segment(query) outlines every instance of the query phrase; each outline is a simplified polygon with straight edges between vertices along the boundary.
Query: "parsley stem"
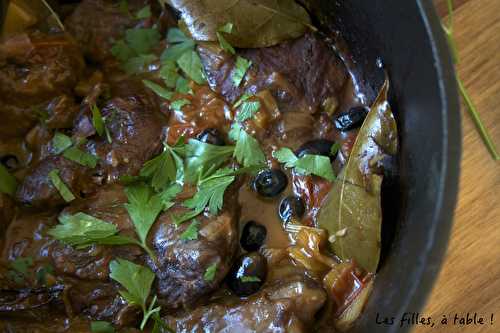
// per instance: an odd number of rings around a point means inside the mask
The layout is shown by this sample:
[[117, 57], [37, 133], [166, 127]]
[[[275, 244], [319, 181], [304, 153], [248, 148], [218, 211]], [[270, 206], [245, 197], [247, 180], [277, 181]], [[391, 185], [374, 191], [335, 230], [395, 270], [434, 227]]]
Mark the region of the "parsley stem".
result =
[[[493, 159], [497, 161], [500, 160], [500, 156], [492, 139], [488, 131], [484, 125], [476, 108], [461, 79], [456, 73], [456, 78], [460, 93], [464, 100], [466, 105], [466, 109], [472, 118], [479, 133], [484, 143], [491, 154]], [[459, 62], [458, 51], [453, 35], [453, 0], [447, 0], [448, 10], [448, 27], [443, 22], [442, 26], [447, 38], [452, 54], [453, 61], [455, 65]]]
[[466, 104], [466, 108], [473, 120], [479, 133], [488, 149], [492, 155], [493, 159], [497, 161], [500, 160], [500, 156], [492, 139], [484, 125], [481, 119], [479, 114], [476, 109], [474, 104], [463, 84], [461, 79], [457, 75], [457, 81], [460, 92]]

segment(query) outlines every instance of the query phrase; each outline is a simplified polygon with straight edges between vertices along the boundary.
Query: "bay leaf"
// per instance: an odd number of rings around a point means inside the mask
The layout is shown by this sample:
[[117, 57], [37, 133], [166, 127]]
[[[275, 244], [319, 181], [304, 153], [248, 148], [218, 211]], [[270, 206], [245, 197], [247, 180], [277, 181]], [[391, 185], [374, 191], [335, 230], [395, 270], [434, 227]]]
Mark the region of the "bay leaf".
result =
[[387, 155], [395, 155], [398, 149], [397, 130], [396, 123], [387, 99], [389, 84], [387, 79], [361, 127], [347, 162], [335, 181], [329, 194], [320, 212], [318, 223], [320, 227], [329, 231], [330, 235], [336, 235], [335, 239], [331, 245], [332, 250], [343, 260], [354, 259], [361, 267], [370, 272], [375, 272], [379, 262], [380, 254], [382, 217], [381, 202], [381, 195], [382, 171], [379, 162]]
[[232, 46], [243, 48], [257, 48], [271, 46], [287, 40], [302, 36], [311, 26], [308, 12], [293, 0], [168, 0], [169, 4], [181, 13], [182, 18], [194, 40], [201, 41], [218, 41], [217, 35], [218, 29], [228, 23], [232, 23], [234, 28], [231, 33], [224, 36]]

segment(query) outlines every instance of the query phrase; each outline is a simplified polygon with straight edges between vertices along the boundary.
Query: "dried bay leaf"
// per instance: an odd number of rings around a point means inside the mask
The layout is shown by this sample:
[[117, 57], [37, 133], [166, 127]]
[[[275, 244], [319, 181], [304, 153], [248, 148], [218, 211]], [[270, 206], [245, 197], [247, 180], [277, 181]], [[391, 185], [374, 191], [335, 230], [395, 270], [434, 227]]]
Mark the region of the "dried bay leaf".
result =
[[271, 46], [287, 40], [302, 36], [311, 25], [309, 16], [305, 9], [292, 0], [167, 0], [172, 7], [181, 12], [182, 18], [193, 38], [198, 41], [217, 41], [217, 33], [219, 28], [229, 22], [233, 24], [234, 28], [231, 33], [224, 36], [232, 46], [243, 48], [255, 48]]
[[365, 120], [360, 130], [347, 163], [335, 182], [321, 210], [318, 222], [319, 226], [329, 231], [330, 235], [340, 234], [331, 245], [333, 251], [344, 260], [353, 259], [366, 270], [370, 272], [376, 272], [380, 256], [382, 214], [381, 205], [381, 194], [382, 172], [378, 163], [385, 155], [396, 155], [398, 147], [396, 122], [387, 101], [388, 81], [386, 81]]

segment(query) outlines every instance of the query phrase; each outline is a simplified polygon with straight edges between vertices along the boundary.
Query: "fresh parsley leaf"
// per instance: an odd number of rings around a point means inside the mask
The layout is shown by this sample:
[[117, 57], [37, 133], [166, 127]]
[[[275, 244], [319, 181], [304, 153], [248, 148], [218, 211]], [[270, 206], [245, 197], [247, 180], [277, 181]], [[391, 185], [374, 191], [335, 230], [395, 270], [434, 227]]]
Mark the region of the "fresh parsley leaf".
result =
[[279, 161], [280, 163], [284, 163], [286, 168], [294, 168], [298, 160], [298, 158], [291, 149], [287, 148], [282, 148], [277, 151], [273, 152], [273, 157]]
[[153, 48], [159, 44], [161, 36], [157, 29], [153, 28], [134, 28], [132, 29], [127, 29], [125, 32], [125, 40], [130, 48], [138, 55], [143, 54], [148, 54]]
[[181, 58], [184, 54], [189, 52], [194, 51], [195, 43], [193, 40], [189, 39], [180, 43], [174, 44], [169, 45], [163, 52], [161, 55], [160, 59], [163, 61], [176, 61]]
[[237, 160], [238, 162], [242, 164], [246, 167], [260, 165], [264, 164], [266, 160], [264, 153], [261, 148], [257, 140], [246, 132], [239, 123], [233, 124], [229, 133], [229, 137], [236, 142], [233, 155]]
[[173, 110], [177, 111], [181, 111], [183, 106], [191, 104], [191, 103], [189, 100], [185, 99], [180, 99], [171, 103], [170, 106]]
[[153, 82], [148, 80], [143, 80], [144, 85], [150, 89], [159, 96], [167, 100], [169, 100], [172, 98], [173, 94], [173, 92], [169, 91], [168, 90]]
[[331, 156], [335, 156], [339, 151], [341, 147], [341, 144], [338, 142], [337, 142], [333, 144], [330, 150], [330, 154]]
[[190, 210], [181, 214], [175, 215], [170, 214], [172, 220], [176, 226], [178, 226], [185, 222], [194, 218], [200, 214], [201, 214], [203, 210]]
[[[58, 219], [60, 223], [48, 231], [48, 234], [54, 238], [67, 244], [73, 246], [84, 247], [93, 244], [99, 244], [108, 243], [108, 240], [118, 233], [117, 227], [113, 224], [84, 213], [80, 212], [73, 215], [61, 214]], [[130, 239], [127, 243], [134, 243], [134, 240]]]
[[232, 74], [232, 79], [234, 86], [239, 87], [247, 71], [251, 66], [252, 62], [246, 59], [239, 56], [238, 56], [236, 60], [235, 68], [233, 69]]
[[139, 19], [139, 20], [144, 19], [151, 17], [151, 9], [149, 4], [141, 9], [136, 13], [136, 18]]
[[145, 177], [151, 179], [151, 184], [156, 191], [160, 191], [167, 187], [168, 184], [176, 180], [177, 170], [175, 161], [172, 155], [172, 149], [169, 147], [165, 147], [164, 151], [159, 155], [152, 159], [146, 162], [140, 172], [140, 176]]
[[115, 42], [111, 50], [112, 55], [117, 58], [120, 62], [125, 62], [129, 59], [133, 57], [135, 55], [133, 50], [128, 46], [124, 40], [117, 40], [119, 41]]
[[106, 321], [92, 321], [90, 324], [90, 329], [92, 333], [115, 333], [115, 330], [111, 323], [110, 323]]
[[237, 108], [242, 104], [253, 96], [255, 96], [251, 94], [245, 93], [239, 98], [239, 99], [233, 106], [233, 108]]
[[214, 171], [226, 162], [231, 156], [234, 150], [234, 146], [219, 146], [206, 143], [191, 138], [185, 148], [186, 159], [185, 160], [185, 181], [195, 183], [200, 179], [207, 176], [210, 171]]
[[125, 289], [119, 291], [120, 295], [131, 305], [137, 305], [143, 310], [143, 320], [140, 327], [142, 331], [150, 316], [160, 311], [160, 307], [154, 307], [156, 302], [156, 295], [147, 307], [147, 300], [151, 291], [152, 284], [155, 278], [154, 273], [148, 268], [123, 259], [118, 259], [110, 262], [110, 278], [120, 283]]
[[[147, 235], [149, 231], [159, 214], [163, 209], [163, 205], [159, 196], [153, 193], [149, 186], [139, 183], [140, 184], [128, 185], [125, 189], [128, 198], [128, 202], [125, 206], [131, 218], [136, 230], [136, 232], [144, 249], [148, 249], [146, 242]], [[148, 250], [148, 254], [151, 256], [152, 252]]]
[[233, 27], [234, 27], [233, 23], [229, 22], [224, 25], [220, 27], [219, 27], [218, 31], [221, 32], [228, 33], [232, 33]]
[[65, 158], [75, 162], [83, 166], [85, 166], [91, 168], [95, 168], [99, 159], [95, 156], [83, 151], [76, 147], [70, 147], [64, 151], [63, 155]]
[[9, 267], [12, 269], [7, 272], [7, 277], [11, 280], [18, 284], [24, 283], [27, 279], [28, 269], [33, 266], [33, 259], [30, 257], [17, 257], [16, 259], [9, 263]]
[[61, 196], [66, 202], [70, 202], [74, 200], [76, 198], [75, 197], [67, 186], [60, 177], [59, 174], [59, 170], [55, 169], [53, 169], [53, 170], [49, 172], [48, 176], [51, 181], [53, 185], [58, 191]]
[[181, 77], [180, 76], [177, 70], [177, 66], [175, 62], [173, 61], [162, 61], [162, 66], [159, 73], [160, 78], [162, 78], [168, 88], [174, 88], [176, 85], [177, 80]]
[[250, 282], [259, 282], [261, 281], [260, 278], [259, 278], [255, 276], [242, 276], [238, 279], [240, 279], [240, 281], [245, 283]]
[[8, 169], [2, 164], [0, 162], [0, 192], [3, 193], [10, 195], [10, 196], [14, 196], [17, 189], [17, 181], [15, 177], [9, 173]]
[[231, 53], [232, 54], [236, 54], [235, 50], [231, 44], [227, 41], [223, 35], [223, 33], [228, 33], [229, 35], [232, 31], [233, 29], [233, 25], [232, 23], [228, 23], [221, 27], [220, 27], [216, 33], [221, 48], [226, 51]]
[[198, 84], [202, 85], [206, 81], [204, 77], [203, 69], [200, 57], [196, 51], [192, 50], [192, 51], [184, 53], [177, 61], [179, 67], [187, 76]]
[[170, 43], [179, 43], [191, 40], [189, 37], [184, 34], [184, 32], [178, 28], [171, 28], [168, 30], [167, 37], [167, 42]]
[[179, 76], [176, 81], [175, 88], [176, 92], [183, 94], [193, 94], [193, 92], [189, 84], [189, 80], [186, 79], [180, 76]]
[[226, 168], [218, 170], [211, 176], [205, 179], [202, 179], [199, 184], [197, 193], [192, 198], [185, 201], [184, 204], [187, 208], [193, 209], [195, 211], [203, 211], [208, 204], [210, 214], [216, 215], [223, 206], [223, 202], [224, 194], [228, 187], [234, 182], [235, 178], [232, 168], [231, 170]]
[[316, 155], [310, 155], [306, 154], [297, 161], [295, 165], [295, 170], [300, 173], [307, 175], [311, 174], [319, 176], [330, 181], [335, 181], [335, 176], [330, 160], [328, 156]]
[[20, 274], [24, 276], [26, 276], [28, 272], [29, 267], [33, 266], [33, 258], [28, 256], [29, 257], [18, 257], [9, 264], [10, 268], [11, 268]]
[[119, 8], [120, 12], [124, 14], [125, 15], [130, 15], [128, 5], [128, 1], [126, 0], [120, 0], [119, 4]]
[[239, 110], [239, 111], [236, 116], [236, 120], [239, 122], [243, 122], [247, 120], [252, 118], [259, 110], [261, 105], [259, 101], [243, 101]]
[[213, 263], [208, 267], [207, 268], [203, 276], [204, 280], [209, 282], [214, 280], [217, 268], [217, 263]]
[[70, 147], [71, 147], [73, 143], [71, 139], [71, 138], [64, 134], [59, 132], [55, 132], [54, 136], [51, 142], [51, 145], [53, 149], [55, 154], [60, 154]]
[[52, 274], [54, 274], [54, 267], [49, 264], [47, 264], [37, 270], [36, 274], [36, 278], [37, 284], [43, 286], [47, 285], [47, 275]]
[[123, 69], [126, 73], [131, 74], [135, 74], [145, 72], [148, 70], [148, 66], [158, 58], [153, 54], [142, 54], [137, 56], [136, 56], [129, 59], [122, 64]]
[[189, 226], [186, 229], [180, 236], [180, 239], [186, 241], [193, 240], [197, 240], [198, 238], [198, 228], [200, 224], [200, 222], [193, 220]]
[[280, 163], [284, 163], [286, 168], [293, 168], [298, 174], [308, 175], [312, 174], [326, 179], [330, 181], [336, 180], [330, 160], [328, 156], [306, 154], [300, 158], [297, 158], [291, 149], [287, 148], [281, 148], [281, 149], [273, 153], [273, 155]]
[[172, 207], [175, 203], [173, 201], [178, 194], [182, 191], [182, 186], [176, 183], [175, 183], [173, 184], [172, 184], [160, 193], [159, 194], [160, 199], [163, 206], [163, 211], [165, 211]]
[[99, 136], [103, 136], [105, 133], [105, 129], [104, 131], [105, 126], [103, 118], [99, 109], [95, 104], [94, 104], [90, 106], [90, 107], [92, 114], [92, 122], [94, 127], [96, 131]]

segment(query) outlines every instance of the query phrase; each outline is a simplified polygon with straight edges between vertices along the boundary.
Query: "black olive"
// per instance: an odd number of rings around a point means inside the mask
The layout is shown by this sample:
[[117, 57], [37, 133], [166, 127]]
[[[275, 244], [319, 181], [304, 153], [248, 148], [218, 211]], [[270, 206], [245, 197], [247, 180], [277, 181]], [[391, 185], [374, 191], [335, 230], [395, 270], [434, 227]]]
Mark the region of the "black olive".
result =
[[265, 258], [257, 252], [253, 252], [241, 256], [238, 258], [228, 274], [227, 279], [227, 283], [230, 289], [238, 296], [248, 296], [258, 291], [265, 281], [267, 274], [267, 262]]
[[304, 144], [296, 151], [296, 156], [301, 157], [307, 154], [327, 156], [330, 156], [331, 148], [335, 142], [329, 140], [323, 139], [318, 139], [316, 140], [309, 141]]
[[12, 170], [17, 169], [19, 165], [19, 161], [17, 157], [14, 155], [5, 155], [0, 158], [0, 163], [4, 165], [8, 170]]
[[300, 197], [292, 196], [286, 196], [281, 202], [279, 208], [279, 215], [281, 219], [285, 224], [289, 222], [293, 219], [300, 220], [304, 216], [305, 212], [305, 206], [304, 202]]
[[263, 244], [266, 238], [267, 234], [266, 227], [254, 221], [250, 221], [245, 224], [243, 229], [241, 238], [240, 243], [243, 249], [250, 252], [259, 250]]
[[288, 181], [286, 174], [282, 171], [278, 169], [267, 169], [258, 173], [253, 181], [252, 186], [255, 191], [261, 195], [265, 197], [274, 197], [278, 195], [287, 187]]
[[198, 134], [196, 138], [200, 141], [206, 143], [219, 146], [223, 146], [225, 145], [225, 141], [222, 134], [218, 129], [214, 128], [208, 128], [204, 130], [199, 134]]
[[366, 116], [369, 110], [363, 106], [358, 106], [352, 108], [348, 111], [341, 113], [334, 118], [334, 123], [336, 128], [341, 131], [348, 131], [357, 127], [360, 127]]

